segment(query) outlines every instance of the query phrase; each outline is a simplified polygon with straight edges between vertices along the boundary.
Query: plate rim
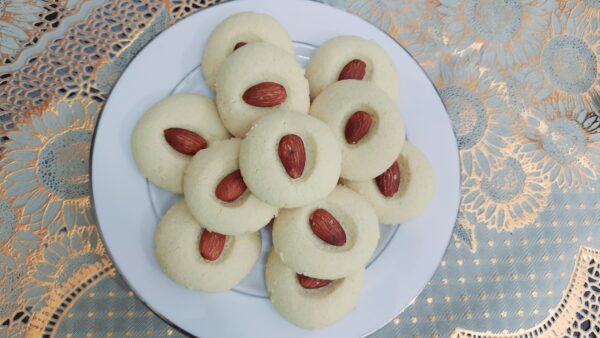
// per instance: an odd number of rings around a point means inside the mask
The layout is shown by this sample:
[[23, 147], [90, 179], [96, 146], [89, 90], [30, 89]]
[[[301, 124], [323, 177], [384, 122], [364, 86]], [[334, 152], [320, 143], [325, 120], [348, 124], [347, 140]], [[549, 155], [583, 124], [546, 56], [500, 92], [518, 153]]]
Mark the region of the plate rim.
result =
[[[130, 64], [160, 35], [193, 16], [215, 7], [222, 7], [232, 3], [247, 2], [261, 3], [261, 0], [226, 0], [206, 7], [177, 21], [149, 39], [143, 47], [136, 51], [115, 80], [108, 93], [101, 109], [97, 115], [92, 136], [89, 157], [90, 199], [93, 216], [96, 221], [96, 226], [107, 255], [116, 271], [136, 297], [145, 307], [164, 322], [186, 337], [198, 337], [179, 326], [151, 306], [135, 289], [116, 262], [111, 251], [106, 243], [104, 233], [98, 219], [94, 190], [93, 160], [95, 151], [95, 147], [100, 123], [108, 102], [112, 95], [115, 88], [122, 78]], [[396, 317], [403, 313], [422, 293], [430, 282], [432, 278], [439, 269], [441, 263], [449, 248], [459, 214], [462, 197], [461, 190], [462, 183], [460, 175], [462, 171], [462, 164], [456, 136], [456, 132], [452, 126], [452, 122], [448, 114], [448, 110], [437, 87], [431, 77], [413, 55], [398, 41], [388, 33], [369, 21], [354, 13], [317, 0], [304, 0], [350, 15], [366, 23], [385, 35], [406, 53], [415, 63], [435, 91], [446, 114], [444, 118], [450, 126], [452, 131], [453, 150], [455, 149], [458, 160], [458, 171], [459, 175], [458, 182], [459, 202], [456, 208], [456, 214], [454, 218], [454, 225], [446, 241], [446, 246], [437, 266], [428, 277], [428, 282], [422, 285], [415, 297], [384, 323], [365, 333], [360, 337], [365, 337], [379, 330], [387, 325]], [[303, 2], [298, 0], [293, 2]]]

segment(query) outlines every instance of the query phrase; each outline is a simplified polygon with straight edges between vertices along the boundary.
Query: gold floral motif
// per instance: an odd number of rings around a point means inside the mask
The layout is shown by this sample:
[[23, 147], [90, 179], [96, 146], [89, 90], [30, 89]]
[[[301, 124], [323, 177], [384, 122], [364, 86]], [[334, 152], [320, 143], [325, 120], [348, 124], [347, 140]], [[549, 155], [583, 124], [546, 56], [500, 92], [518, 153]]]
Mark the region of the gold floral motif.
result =
[[443, 99], [456, 136], [461, 159], [461, 168], [463, 180], [474, 175], [490, 174], [491, 161], [502, 157], [504, 151], [512, 137], [512, 130], [507, 127], [510, 119], [506, 97], [506, 93], [497, 74], [481, 68], [477, 63], [468, 61], [458, 61], [447, 63], [441, 66], [441, 77], [434, 80], [442, 99]]
[[432, 2], [424, 0], [418, 0], [409, 2], [389, 1], [384, 2], [380, 1], [375, 1], [353, 0], [346, 6], [348, 10], [370, 21], [379, 27], [382, 27], [391, 36], [396, 39], [401, 40], [405, 38], [405, 32], [413, 31], [414, 32], [420, 32], [421, 22], [430, 20], [435, 14]]
[[99, 268], [105, 266], [110, 263], [96, 226], [80, 226], [67, 232], [61, 232], [47, 237], [44, 245], [32, 257], [24, 283], [25, 287], [29, 290], [44, 291], [42, 292], [32, 292], [30, 297], [26, 292], [27, 299], [26, 304], [34, 310], [38, 310], [46, 305], [55, 297], [63, 297], [72, 290], [74, 286], [80, 284], [82, 276], [97, 272]]
[[525, 98], [534, 103], [548, 100], [559, 101], [569, 101], [589, 108], [593, 93], [600, 91], [600, 79], [598, 75], [600, 68], [600, 40], [598, 36], [600, 32], [600, 9], [598, 9], [597, 1], [570, 1], [563, 11], [553, 13], [548, 27], [549, 36], [542, 45], [540, 56], [537, 60], [521, 68], [514, 69], [509, 72], [520, 84], [520, 90]]
[[55, 309], [72, 295], [75, 290], [95, 275], [104, 271], [112, 266], [95, 226], [80, 226], [67, 232], [61, 232], [44, 238], [43, 245], [27, 254], [25, 263], [21, 264], [15, 269], [7, 271], [5, 277], [0, 279], [3, 292], [0, 303], [11, 306], [4, 313], [9, 316], [2, 319], [3, 325], [0, 332], [23, 332], [27, 328], [41, 332], [47, 327], [48, 323], [43, 318], [49, 319], [54, 312], [49, 313], [48, 308]]
[[569, 187], [588, 187], [598, 180], [598, 172], [600, 172], [600, 134], [598, 134], [598, 124], [595, 118], [595, 113], [587, 112], [583, 106], [572, 101], [560, 101], [536, 105], [522, 114], [524, 121], [521, 135], [523, 139], [519, 141], [518, 152], [530, 158], [534, 166], [550, 178], [548, 179], [562, 189]]
[[483, 65], [496, 68], [507, 68], [526, 63], [539, 56], [541, 45], [546, 37], [546, 31], [551, 13], [556, 7], [556, 2], [552, 0], [508, 0], [504, 1], [486, 0], [451, 0], [442, 2], [438, 9], [442, 18], [445, 45], [454, 50], [455, 54], [462, 55], [475, 52]]
[[52, 335], [55, 329], [59, 327], [64, 316], [83, 294], [105, 277], [114, 277], [116, 274], [116, 270], [109, 261], [103, 261], [102, 264], [98, 264], [82, 269], [69, 280], [68, 288], [65, 288], [67, 292], [63, 294], [53, 293], [46, 303], [44, 307], [35, 312], [30, 325], [27, 327], [26, 336], [33, 337], [39, 337], [46, 334]]
[[71, 228], [76, 224], [91, 224], [92, 220], [89, 196], [89, 184], [88, 163], [91, 140], [97, 113], [96, 102], [82, 103], [76, 101], [70, 106], [61, 102], [49, 107], [49, 111], [41, 116], [32, 116], [29, 124], [20, 126], [19, 131], [6, 133], [11, 140], [5, 144], [4, 158], [0, 160], [2, 182], [0, 186], [7, 196], [13, 197], [12, 206], [21, 223], [29, 224], [35, 230], [42, 228], [50, 233], [55, 233], [63, 227]]
[[502, 333], [478, 332], [460, 328], [456, 329], [452, 335], [453, 338], [520, 338], [543, 337], [551, 338], [558, 337], [588, 337], [590, 333], [596, 332], [594, 327], [600, 322], [599, 312], [591, 310], [600, 308], [600, 300], [597, 293], [600, 288], [600, 250], [585, 247], [581, 247], [577, 254], [574, 267], [568, 285], [563, 292], [563, 296], [558, 306], [552, 310], [550, 315], [539, 324], [529, 329], [511, 333]]
[[500, 231], [511, 231], [532, 224], [537, 218], [538, 213], [546, 207], [547, 199], [550, 192], [550, 182], [547, 175], [543, 175], [540, 170], [536, 170], [531, 160], [523, 156], [516, 156], [510, 155], [516, 152], [508, 152], [502, 159], [495, 159], [490, 173], [479, 176], [473, 175], [465, 180], [463, 184], [463, 205], [466, 211], [475, 213], [478, 222], [485, 224], [488, 228]]

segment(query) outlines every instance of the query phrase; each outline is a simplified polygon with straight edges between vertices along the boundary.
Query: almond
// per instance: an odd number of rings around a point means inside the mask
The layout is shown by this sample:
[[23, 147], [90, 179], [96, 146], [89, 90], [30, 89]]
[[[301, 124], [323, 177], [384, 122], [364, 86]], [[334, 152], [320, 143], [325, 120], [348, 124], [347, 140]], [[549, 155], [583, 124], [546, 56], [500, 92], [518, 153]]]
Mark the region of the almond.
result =
[[259, 107], [273, 107], [281, 104], [286, 101], [287, 96], [286, 89], [280, 84], [273, 82], [261, 82], [247, 89], [242, 96], [243, 100], [249, 105]]
[[245, 192], [247, 188], [245, 183], [242, 178], [240, 170], [236, 170], [226, 176], [220, 181], [215, 190], [215, 196], [220, 200], [226, 202], [231, 202], [235, 200]]
[[314, 234], [326, 243], [336, 246], [343, 246], [346, 242], [346, 235], [344, 229], [333, 215], [324, 209], [316, 209], [309, 217], [309, 224]]
[[330, 284], [333, 280], [318, 279], [306, 276], [301, 274], [297, 274], [297, 279], [299, 283], [303, 288], [308, 289], [314, 289], [321, 288]]
[[200, 238], [199, 245], [199, 250], [202, 257], [207, 260], [213, 261], [219, 258], [224, 248], [226, 237], [225, 235], [219, 233], [213, 232], [207, 230], [203, 230]]
[[400, 183], [400, 169], [399, 165], [396, 160], [385, 172], [376, 177], [376, 182], [378, 186], [381, 193], [386, 197], [392, 197], [398, 192]]
[[286, 171], [290, 177], [295, 179], [301, 177], [304, 170], [306, 158], [305, 149], [303, 140], [298, 136], [293, 134], [289, 134], [281, 138], [278, 148], [278, 155]]
[[233, 50], [235, 51], [236, 50], [239, 48], [240, 48], [246, 45], [248, 43], [241, 41], [243, 42], [240, 42], [236, 43]]
[[180, 128], [169, 128], [164, 131], [164, 137], [167, 142], [172, 148], [180, 153], [187, 155], [194, 155], [199, 151], [206, 148], [208, 146], [208, 142], [201, 136], [196, 133], [186, 129]]
[[345, 129], [345, 137], [348, 144], [355, 144], [359, 141], [368, 133], [372, 123], [372, 119], [371, 115], [366, 112], [362, 111], [357, 111], [349, 118], [346, 124]]
[[363, 60], [355, 59], [346, 64], [340, 73], [338, 79], [339, 81], [348, 79], [363, 80], [366, 72], [366, 64]]

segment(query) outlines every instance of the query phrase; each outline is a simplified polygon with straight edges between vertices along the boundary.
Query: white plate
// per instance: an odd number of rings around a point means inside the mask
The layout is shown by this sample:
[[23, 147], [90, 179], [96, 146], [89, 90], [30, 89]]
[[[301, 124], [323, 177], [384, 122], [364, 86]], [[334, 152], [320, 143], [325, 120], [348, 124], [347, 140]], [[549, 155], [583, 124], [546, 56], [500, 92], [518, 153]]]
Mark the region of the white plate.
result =
[[[384, 33], [361, 19], [345, 12], [312, 1], [242, 0], [218, 5], [193, 15], [163, 32], [138, 54], [119, 79], [106, 103], [96, 129], [92, 157], [92, 183], [94, 204], [103, 239], [115, 265], [134, 292], [153, 310], [174, 325], [191, 334], [204, 337], [301, 337], [364, 336], [383, 326], [404, 309], [423, 289], [434, 272], [445, 251], [455, 222], [460, 196], [459, 162], [456, 143], [448, 117], [437, 92], [423, 71], [404, 49]], [[318, 45], [337, 35], [356, 35], [375, 40], [394, 58], [401, 80], [401, 94], [398, 104], [406, 125], [408, 139], [426, 154], [432, 163], [436, 177], [436, 193], [430, 206], [420, 218], [398, 227], [381, 226], [382, 234], [378, 249], [367, 269], [365, 287], [355, 310], [334, 325], [313, 332], [297, 328], [278, 315], [266, 297], [263, 279], [264, 257], [249, 275], [233, 291], [215, 294], [192, 291], [173, 283], [160, 269], [154, 256], [153, 233], [160, 216], [179, 197], [161, 190], [148, 183], [137, 171], [130, 149], [130, 136], [137, 120], [155, 102], [175, 92], [192, 92], [210, 95], [198, 67], [205, 41], [214, 27], [225, 18], [235, 13], [249, 10], [266, 13], [275, 17], [285, 26], [294, 40], [298, 59], [303, 65]], [[267, 233], [263, 230], [264, 255], [271, 244]]]

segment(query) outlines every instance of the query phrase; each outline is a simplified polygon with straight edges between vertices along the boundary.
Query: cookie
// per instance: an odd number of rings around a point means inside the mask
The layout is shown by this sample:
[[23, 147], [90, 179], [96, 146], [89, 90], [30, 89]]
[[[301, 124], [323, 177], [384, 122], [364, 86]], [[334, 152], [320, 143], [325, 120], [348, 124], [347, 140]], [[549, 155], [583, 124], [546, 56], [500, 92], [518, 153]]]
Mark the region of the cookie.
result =
[[[346, 316], [356, 305], [359, 296], [364, 285], [364, 269], [361, 269], [353, 274], [337, 280], [331, 281], [316, 280], [305, 276], [300, 276], [280, 260], [277, 254], [272, 251], [268, 257], [265, 273], [266, 287], [271, 301], [275, 308], [282, 316], [295, 325], [307, 329], [317, 329], [334, 323]], [[303, 287], [299, 282], [308, 287]]]
[[375, 211], [368, 201], [355, 192], [345, 187], [338, 186], [327, 198], [300, 208], [281, 210], [273, 225], [272, 237], [274, 248], [284, 263], [297, 272], [317, 278], [333, 279], [342, 277], [363, 269], [375, 250], [379, 239], [379, 224]]
[[[260, 234], [256, 232], [238, 236], [227, 236], [211, 233], [203, 228], [192, 216], [182, 199], [172, 206], [161, 220], [155, 232], [155, 252], [157, 260], [162, 270], [174, 281], [190, 289], [213, 292], [224, 291], [233, 287], [247, 275], [257, 261], [261, 251], [261, 241]], [[224, 245], [220, 254], [216, 248], [220, 248], [219, 244]]]
[[311, 99], [315, 98], [328, 86], [340, 80], [347, 79], [354, 79], [372, 82], [388, 94], [394, 102], [399, 98], [399, 78], [398, 73], [392, 60], [382, 47], [373, 41], [354, 36], [339, 36], [329, 40], [319, 47], [312, 56], [306, 69], [306, 77], [310, 84], [310, 93]]
[[236, 235], [256, 231], [265, 226], [277, 213], [278, 209], [262, 202], [258, 199], [247, 189], [239, 170], [238, 159], [240, 144], [240, 139], [232, 139], [216, 143], [207, 149], [194, 156], [186, 172], [184, 182], [184, 196], [191, 212], [197, 220], [209, 230], [228, 235]]
[[328, 126], [316, 118], [307, 115], [290, 112], [273, 112], [258, 120], [242, 142], [240, 149], [239, 163], [241, 172], [248, 187], [256, 197], [268, 204], [283, 208], [299, 207], [324, 198], [334, 189], [338, 181], [341, 168], [341, 152], [333, 134]]
[[215, 141], [230, 138], [229, 134], [220, 121], [215, 104], [210, 98], [194, 94], [179, 94], [165, 98], [146, 111], [137, 123], [132, 134], [132, 155], [139, 170], [149, 181], [161, 188], [176, 193], [183, 193], [183, 175], [193, 153], [205, 146], [209, 146]]
[[310, 110], [310, 115], [314, 116], [325, 122], [333, 131], [342, 150], [342, 167], [341, 176], [346, 179], [359, 181], [374, 178], [390, 166], [400, 153], [405, 140], [405, 127], [401, 116], [394, 102], [378, 87], [369, 82], [354, 80], [338, 81], [328, 87], [314, 100]]
[[220, 116], [226, 128], [234, 135], [238, 137], [244, 137], [254, 122], [265, 114], [275, 111], [286, 111], [307, 114], [310, 106], [308, 83], [304, 76], [304, 72], [296, 61], [294, 56], [279, 48], [267, 43], [251, 43], [233, 53], [224, 63], [218, 75], [216, 85], [216, 100]]
[[382, 174], [375, 179], [360, 182], [348, 181], [343, 181], [343, 183], [363, 196], [373, 205], [381, 223], [388, 224], [400, 224], [416, 217], [422, 213], [431, 201], [435, 188], [435, 179], [433, 169], [427, 158], [412, 144], [406, 143], [403, 148], [402, 152], [394, 164]]
[[282, 49], [291, 55], [294, 55], [294, 50], [290, 36], [282, 25], [277, 20], [270, 16], [265, 14], [252, 12], [243, 12], [231, 16], [222, 21], [212, 32], [205, 45], [201, 63], [202, 71], [207, 84], [214, 91], [218, 72], [227, 57], [246, 44], [254, 42], [264, 42], [272, 44]]

